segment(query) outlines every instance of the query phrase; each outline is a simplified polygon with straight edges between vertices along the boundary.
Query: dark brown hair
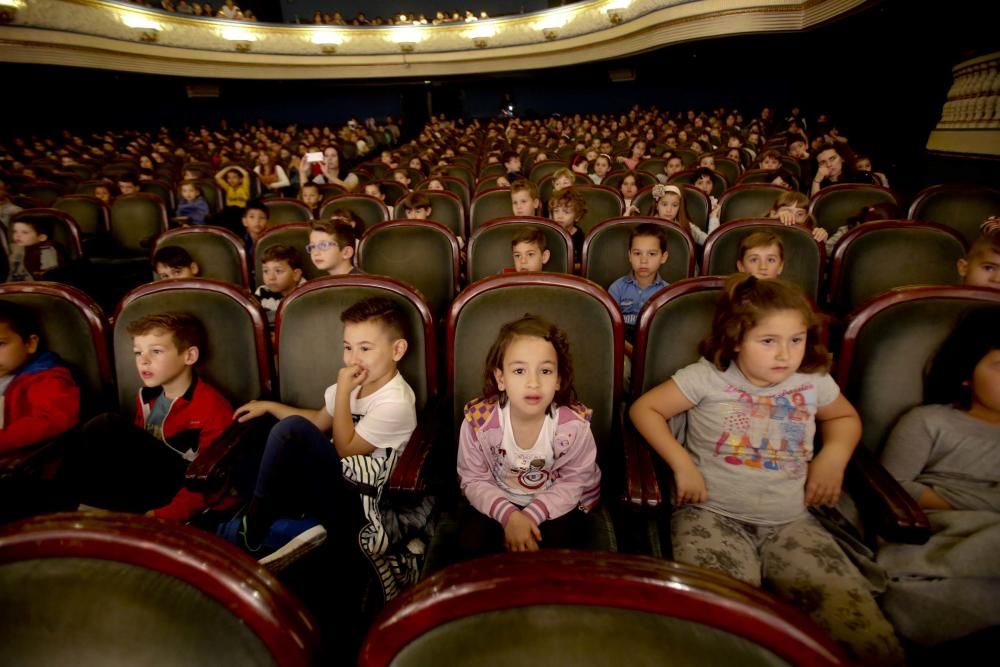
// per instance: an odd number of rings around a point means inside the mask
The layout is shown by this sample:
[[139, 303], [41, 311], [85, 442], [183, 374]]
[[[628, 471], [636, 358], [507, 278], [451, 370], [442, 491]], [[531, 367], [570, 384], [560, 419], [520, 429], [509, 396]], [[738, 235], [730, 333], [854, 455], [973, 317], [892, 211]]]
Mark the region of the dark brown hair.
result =
[[538, 246], [539, 251], [544, 252], [547, 248], [547, 239], [544, 233], [541, 229], [536, 227], [525, 226], [517, 228], [512, 239], [512, 249], [521, 243], [525, 243], [534, 244]]
[[406, 339], [406, 325], [404, 313], [398, 304], [386, 297], [372, 297], [356, 303], [348, 308], [341, 314], [340, 318], [342, 323], [359, 323], [374, 321], [387, 331], [391, 340]]
[[302, 268], [302, 262], [300, 253], [293, 247], [281, 244], [276, 244], [266, 248], [262, 254], [261, 258], [262, 264], [269, 262], [282, 261], [286, 262], [289, 266], [293, 270]]
[[550, 411], [554, 411], [555, 405], [569, 405], [577, 401], [573, 381], [572, 359], [569, 342], [565, 333], [555, 325], [536, 315], [526, 314], [521, 318], [502, 326], [497, 338], [489, 350], [486, 361], [483, 395], [486, 399], [496, 398], [502, 408], [507, 402], [506, 392], [501, 391], [497, 384], [494, 371], [498, 369], [502, 370], [506, 350], [517, 337], [534, 337], [541, 338], [551, 343], [555, 350], [557, 359], [557, 369], [560, 387], [556, 392]]
[[736, 273], [727, 279], [714, 313], [711, 333], [699, 344], [699, 353], [710, 361], [720, 370], [725, 371], [738, 357], [737, 347], [741, 345], [748, 332], [766, 317], [777, 311], [792, 310], [801, 314], [807, 328], [806, 351], [797, 372], [804, 373], [826, 373], [832, 364], [831, 355], [821, 341], [821, 327], [811, 305], [800, 288], [780, 279], [760, 280], [746, 273]]
[[757, 231], [743, 238], [739, 246], [738, 253], [738, 260], [743, 262], [747, 252], [752, 249], [774, 245], [778, 246], [780, 259], [784, 260], [784, 249], [783, 244], [779, 236], [771, 232], [763, 231]]
[[629, 241], [629, 250], [631, 251], [632, 245], [634, 240], [639, 237], [652, 237], [657, 239], [661, 252], [667, 252], [668, 240], [667, 235], [662, 226], [654, 223], [641, 223], [631, 230]]
[[358, 237], [357, 230], [347, 222], [341, 221], [332, 218], [328, 220], [314, 220], [311, 224], [311, 231], [316, 231], [332, 235], [340, 248], [354, 248]]
[[167, 312], [147, 315], [131, 322], [126, 328], [128, 334], [133, 337], [144, 335], [159, 331], [171, 334], [175, 346], [179, 352], [183, 352], [192, 347], [197, 347], [202, 354], [206, 353], [205, 345], [206, 335], [205, 330], [200, 320], [188, 313], [182, 312]]

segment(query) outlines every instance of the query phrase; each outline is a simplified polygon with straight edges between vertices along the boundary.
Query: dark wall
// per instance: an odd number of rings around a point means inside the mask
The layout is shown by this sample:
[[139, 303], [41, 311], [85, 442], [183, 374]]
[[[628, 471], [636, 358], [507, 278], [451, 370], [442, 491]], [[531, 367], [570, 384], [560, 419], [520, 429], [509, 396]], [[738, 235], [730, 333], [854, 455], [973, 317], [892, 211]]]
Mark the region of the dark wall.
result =
[[[753, 116], [766, 104], [783, 111], [793, 104], [801, 105], [809, 118], [827, 110], [854, 146], [873, 155], [877, 168], [888, 171], [895, 186], [908, 195], [928, 182], [955, 179], [1000, 183], [1000, 167], [997, 160], [959, 161], [929, 157], [924, 149], [951, 83], [951, 66], [965, 59], [1000, 46], [989, 31], [992, 24], [976, 14], [983, 6], [970, 0], [949, 2], [949, 12], [928, 12], [907, 0], [887, 0], [838, 21], [804, 33], [743, 36], [675, 46], [624, 59], [552, 70], [411, 81], [353, 82], [220, 80], [218, 99], [187, 99], [184, 85], [201, 80], [40, 66], [2, 65], [0, 71], [9, 91], [17, 91], [5, 107], [8, 129], [19, 133], [68, 126], [78, 129], [216, 123], [222, 118], [238, 121], [261, 118], [274, 122], [337, 123], [348, 118], [406, 113], [412, 127], [423, 122], [429, 91], [432, 110], [453, 115], [487, 117], [495, 115], [507, 94], [520, 114], [624, 111], [636, 103], [674, 110], [736, 106]], [[610, 69], [634, 70], [635, 81], [611, 82]]]

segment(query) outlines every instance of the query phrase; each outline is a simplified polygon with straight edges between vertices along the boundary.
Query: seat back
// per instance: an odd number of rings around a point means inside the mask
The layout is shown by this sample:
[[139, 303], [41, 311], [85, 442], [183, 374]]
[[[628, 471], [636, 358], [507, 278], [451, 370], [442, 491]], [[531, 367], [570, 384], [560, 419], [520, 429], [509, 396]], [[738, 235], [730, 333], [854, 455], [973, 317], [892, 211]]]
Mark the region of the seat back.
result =
[[51, 207], [55, 200], [66, 193], [64, 186], [54, 182], [48, 181], [38, 181], [21, 185], [18, 189], [20, 194], [30, 197], [36, 201], [40, 207]]
[[573, 185], [572, 190], [579, 193], [583, 197], [586, 207], [586, 212], [576, 225], [586, 234], [598, 224], [608, 219], [622, 216], [624, 212], [624, 200], [621, 194], [612, 188], [601, 185]]
[[265, 250], [272, 245], [286, 245], [294, 248], [299, 252], [302, 264], [303, 276], [309, 280], [328, 275], [325, 271], [319, 269], [314, 265], [305, 249], [309, 241], [311, 227], [310, 223], [294, 223], [266, 229], [256, 243], [254, 249], [254, 274], [259, 282], [262, 277], [262, 258]]
[[908, 216], [910, 219], [937, 223], [953, 228], [961, 234], [967, 244], [971, 244], [980, 235], [979, 228], [982, 222], [991, 216], [1000, 216], [1000, 189], [973, 185], [949, 184], [930, 186], [917, 194], [910, 208]]
[[384, 204], [376, 198], [361, 194], [348, 194], [344, 195], [337, 195], [325, 199], [321, 207], [320, 218], [329, 218], [334, 210], [342, 208], [355, 214], [363, 221], [366, 229], [388, 220], [389, 213]]
[[447, 330], [448, 378], [456, 436], [463, 417], [464, 404], [482, 394], [484, 367], [488, 352], [503, 324], [519, 319], [527, 312], [543, 316], [566, 332], [574, 361], [574, 385], [579, 400], [593, 410], [591, 428], [600, 449], [616, 441], [615, 424], [621, 385], [623, 350], [623, 320], [617, 305], [601, 287], [576, 275], [524, 273], [488, 277], [468, 287], [456, 298], [449, 314]]
[[673, 154], [681, 158], [685, 168], [690, 168], [697, 162], [698, 154], [689, 149], [680, 148], [673, 151]]
[[[554, 179], [551, 174], [547, 176], [538, 184], [539, 196], [544, 208], [548, 210], [550, 201], [554, 193]], [[592, 181], [584, 175], [574, 173], [574, 185], [591, 185]]]
[[761, 231], [775, 234], [781, 239], [784, 252], [784, 267], [781, 278], [800, 286], [814, 302], [818, 299], [820, 283], [825, 262], [825, 245], [815, 242], [810, 231], [802, 226], [786, 226], [773, 219], [758, 218], [734, 221], [715, 230], [706, 240], [703, 259], [704, 273], [710, 275], [728, 275], [737, 271], [736, 263], [739, 258], [739, 246], [743, 239], [753, 233]]
[[469, 235], [474, 234], [477, 229], [486, 222], [499, 218], [513, 216], [513, 211], [511, 201], [511, 192], [509, 188], [497, 188], [477, 194], [472, 201], [470, 211]]
[[475, 183], [475, 179], [471, 170], [465, 166], [457, 165], [452, 165], [444, 168], [443, 170], [445, 174], [463, 181], [471, 192]]
[[398, 365], [400, 372], [414, 390], [418, 414], [438, 391], [435, 329], [431, 312], [425, 301], [412, 288], [385, 276], [355, 275], [318, 278], [300, 287], [282, 301], [277, 315], [275, 340], [278, 373], [281, 380], [279, 400], [286, 404], [309, 408], [322, 408], [325, 388], [336, 383], [338, 371], [343, 367], [343, 324], [339, 317], [347, 308], [364, 299], [377, 296], [390, 298], [401, 306], [405, 315], [408, 349]]
[[114, 247], [119, 253], [136, 256], [142, 256], [148, 254], [148, 248], [141, 243], [155, 237], [167, 230], [167, 214], [164, 204], [160, 198], [148, 193], [134, 193], [136, 194], [118, 196], [112, 203], [110, 214], [110, 239]]
[[688, 230], [662, 219], [646, 217], [620, 217], [607, 220], [594, 227], [585, 239], [582, 256], [582, 275], [607, 289], [613, 282], [631, 271], [629, 260], [629, 241], [632, 230], [640, 224], [651, 223], [660, 226], [667, 235], [668, 260], [660, 270], [660, 276], [669, 283], [693, 276], [695, 269], [695, 246]]
[[553, 174], [560, 169], [569, 167], [568, 163], [563, 160], [547, 160], [533, 164], [529, 173], [529, 179], [539, 185], [543, 179]]
[[245, 289], [250, 287], [246, 253], [243, 241], [230, 231], [215, 226], [197, 226], [174, 229], [164, 233], [158, 238], [154, 248], [154, 253], [165, 247], [180, 247], [187, 251], [199, 266], [199, 277], [222, 281]]
[[307, 667], [319, 657], [319, 629], [299, 602], [255, 561], [229, 544], [184, 525], [135, 515], [68, 513], [39, 517], [6, 525], [0, 532], [0, 603], [4, 610], [5, 662], [21, 665], [81, 665], [140, 664], [155, 667], [182, 664], [237, 664], [251, 666]]
[[954, 284], [959, 281], [956, 267], [957, 261], [966, 255], [966, 247], [958, 232], [946, 226], [902, 221], [882, 221], [859, 225], [844, 235], [838, 243], [834, 253], [830, 287], [830, 302], [838, 311], [846, 313], [855, 309], [868, 299], [896, 287], [911, 285]]
[[698, 350], [699, 343], [711, 332], [714, 312], [724, 284], [724, 277], [710, 276], [679, 281], [652, 296], [643, 307], [639, 317], [633, 356], [631, 388], [633, 396], [639, 396], [668, 379], [681, 368], [697, 361], [700, 357]]
[[[607, 174], [600, 184], [614, 189], [620, 192], [620, 187], [624, 177], [630, 173], [626, 170], [615, 170]], [[640, 189], [657, 184], [659, 182], [654, 174], [648, 171], [635, 170], [637, 185]]]
[[110, 213], [109, 207], [100, 200], [93, 196], [78, 194], [60, 196], [53, 204], [53, 208], [61, 211], [71, 216], [77, 224], [80, 233], [85, 237], [92, 237], [108, 233]]
[[113, 375], [110, 353], [108, 324], [99, 306], [85, 293], [68, 285], [46, 282], [0, 283], [0, 300], [8, 301], [32, 310], [40, 327], [40, 336], [43, 348], [57, 354], [71, 371], [81, 390], [81, 417], [91, 416], [112, 407]]
[[[697, 174], [697, 169], [689, 169], [676, 173], [667, 182], [676, 185], [683, 184], [693, 185]], [[718, 172], [712, 172], [713, 185], [712, 196], [719, 198], [725, 190], [730, 186], [726, 178]]]
[[660, 174], [664, 173], [664, 168], [667, 160], [663, 158], [657, 157], [643, 160], [639, 162], [636, 168], [639, 171], [643, 171], [655, 174]]
[[499, 274], [513, 267], [512, 254], [512, 238], [521, 228], [528, 227], [540, 229], [545, 235], [550, 258], [544, 268], [545, 272], [572, 273], [573, 255], [572, 239], [562, 227], [553, 222], [537, 218], [512, 218], [495, 219], [480, 227], [469, 240], [468, 247], [467, 280], [471, 283], [488, 276]]
[[[43, 221], [52, 224], [52, 239], [64, 248], [70, 260], [79, 260], [83, 254], [80, 230], [73, 217], [62, 211], [52, 208], [35, 208], [33, 209], [25, 209], [11, 217], [9, 233], [13, 234], [13, 223], [20, 222]], [[11, 235], [9, 246], [14, 242]]]
[[184, 312], [192, 314], [200, 321], [206, 332], [206, 349], [201, 351], [196, 367], [199, 376], [221, 391], [234, 407], [270, 393], [272, 386], [271, 358], [266, 318], [259, 304], [246, 292], [226, 283], [203, 279], [191, 280], [176, 279], [156, 282], [138, 287], [127, 294], [116, 308], [113, 332], [113, 346], [119, 411], [125, 415], [134, 416], [137, 395], [141, 382], [136, 370], [131, 336], [127, 332], [127, 326], [139, 318], [152, 314], [168, 312]]
[[838, 383], [847, 397], [858, 410], [864, 425], [861, 444], [877, 455], [896, 422], [905, 412], [923, 402], [923, 371], [959, 320], [969, 310], [983, 308], [1000, 309], [1000, 291], [984, 288], [933, 286], [897, 288], [872, 300], [849, 317], [844, 337], [837, 372]]
[[715, 159], [715, 170], [725, 178], [728, 184], [735, 184], [742, 171], [739, 163], [735, 160], [728, 158], [716, 156]]
[[782, 163], [782, 168], [788, 171], [797, 179], [802, 179], [802, 166], [800, 161], [796, 158], [786, 155], [781, 157]]
[[896, 194], [890, 190], [875, 185], [855, 184], [840, 184], [824, 188], [814, 195], [810, 201], [809, 212], [815, 219], [817, 226], [825, 228], [831, 235], [842, 226], [846, 225], [849, 218], [857, 214], [863, 207], [878, 204], [890, 204], [899, 208], [900, 201]]
[[392, 277], [413, 287], [423, 296], [437, 319], [441, 319], [458, 290], [459, 278], [459, 248], [456, 236], [443, 225], [431, 221], [401, 220], [377, 225], [366, 232], [360, 243], [358, 265], [366, 273]]
[[139, 192], [145, 192], [159, 196], [170, 212], [174, 211], [176, 207], [176, 201], [172, 185], [168, 182], [161, 180], [150, 180], [148, 181], [140, 181], [139, 186]]
[[506, 175], [507, 171], [505, 166], [501, 163], [494, 163], [485, 166], [480, 169], [478, 176], [479, 179], [494, 176]]
[[264, 200], [264, 204], [268, 211], [268, 222], [271, 227], [290, 223], [305, 222], [312, 220], [312, 213], [309, 207], [299, 200], [291, 198], [279, 197]]
[[[457, 196], [450, 192], [442, 191], [420, 191], [430, 200], [432, 211], [429, 219], [439, 223], [446, 227], [457, 237], [465, 237], [465, 219], [464, 212], [461, 202]], [[402, 201], [395, 205], [394, 219], [401, 220], [406, 219], [406, 211]]]
[[[214, 179], [205, 177], [194, 181], [202, 195], [205, 199], [209, 209], [210, 213], [218, 213], [225, 207], [225, 195], [222, 189]], [[175, 194], [175, 199], [180, 197], [180, 185], [178, 185]]]
[[[588, 667], [616, 664], [653, 665], [738, 665], [752, 667], [787, 665], [844, 666], [850, 664], [842, 649], [805, 614], [764, 591], [713, 571], [651, 557], [608, 553], [596, 554], [543, 550], [535, 553], [498, 555], [450, 566], [410, 589], [390, 604], [373, 624], [358, 657], [360, 667], [412, 667], [437, 663], [458, 667], [507, 665], [527, 662]], [[497, 627], [531, 628], [531, 644], [513, 645]]]
[[[702, 230], [707, 232], [709, 216], [711, 211], [711, 202], [707, 196], [692, 185], [683, 183], [674, 183], [680, 188], [685, 200], [685, 208], [689, 220]], [[638, 192], [632, 204], [637, 207], [641, 215], [655, 215], [654, 202], [652, 195], [652, 186]]]
[[[471, 202], [470, 189], [463, 180], [453, 177], [443, 176], [438, 179], [448, 192], [456, 195], [462, 203], [464, 211], [468, 211]], [[432, 179], [428, 178], [421, 182], [416, 189], [422, 191], [428, 191], [427, 186]]]
[[765, 217], [779, 196], [788, 191], [780, 186], [760, 183], [739, 185], [730, 188], [724, 193], [719, 202], [720, 208], [720, 225], [739, 219]]

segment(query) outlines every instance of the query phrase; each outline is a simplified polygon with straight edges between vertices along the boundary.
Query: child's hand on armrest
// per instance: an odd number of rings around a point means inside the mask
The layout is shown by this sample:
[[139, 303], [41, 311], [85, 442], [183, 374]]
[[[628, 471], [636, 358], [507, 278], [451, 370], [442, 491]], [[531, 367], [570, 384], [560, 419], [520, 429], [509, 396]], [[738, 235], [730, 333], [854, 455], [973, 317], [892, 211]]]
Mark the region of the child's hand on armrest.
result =
[[234, 411], [233, 418], [237, 421], [242, 423], [270, 413], [274, 403], [270, 401], [264, 401], [252, 400], [241, 406]]
[[541, 532], [533, 520], [521, 511], [515, 511], [510, 516], [504, 529], [506, 548], [510, 551], [518, 552], [523, 551], [538, 551], [539, 547], [536, 541], [541, 540]]

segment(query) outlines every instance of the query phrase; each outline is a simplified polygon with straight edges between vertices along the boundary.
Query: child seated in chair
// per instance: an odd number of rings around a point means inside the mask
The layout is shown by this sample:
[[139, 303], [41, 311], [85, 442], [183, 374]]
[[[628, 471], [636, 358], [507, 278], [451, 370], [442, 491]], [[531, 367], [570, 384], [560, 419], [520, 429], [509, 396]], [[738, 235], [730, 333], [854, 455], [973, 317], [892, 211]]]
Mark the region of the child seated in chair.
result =
[[273, 324], [275, 319], [277, 309], [282, 299], [289, 294], [298, 286], [307, 282], [303, 276], [301, 257], [296, 249], [290, 246], [278, 244], [267, 247], [262, 254], [262, 276], [263, 284], [258, 286], [254, 294], [266, 312], [269, 322]]
[[537, 187], [534, 183], [523, 178], [512, 182], [510, 186], [511, 202], [513, 215], [518, 217], [529, 216], [538, 216], [541, 208], [541, 204]]
[[305, 409], [269, 401], [252, 401], [238, 408], [234, 414], [240, 423], [268, 414], [281, 421], [269, 433], [252, 497], [245, 514], [219, 526], [217, 533], [251, 554], [272, 569], [280, 569], [327, 539], [329, 533], [342, 548], [357, 542], [363, 514], [362, 501], [357, 485], [344, 478], [344, 460], [380, 469], [379, 479], [384, 482], [417, 425], [414, 392], [396, 367], [408, 349], [404, 314], [398, 305], [385, 297], [374, 297], [356, 303], [341, 314], [343, 324], [343, 363], [335, 382], [325, 390], [320, 409]]
[[779, 278], [783, 270], [784, 258], [783, 242], [776, 234], [764, 230], [747, 235], [741, 242], [738, 251], [738, 258], [735, 271], [750, 274], [759, 279], [772, 279]]
[[981, 234], [973, 243], [966, 257], [958, 261], [957, 268], [963, 284], [967, 285], [1000, 289], [1000, 218], [990, 217], [981, 227]]
[[[542, 272], [550, 257], [550, 252], [547, 247], [547, 240], [544, 232], [540, 229], [532, 227], [521, 227], [515, 233], [512, 240], [512, 255], [515, 272]], [[510, 270], [505, 268], [505, 272]]]
[[565, 230], [571, 236], [574, 252], [574, 267], [578, 267], [581, 260], [582, 248], [585, 236], [583, 231], [577, 224], [587, 212], [586, 204], [582, 196], [576, 191], [568, 188], [563, 190], [554, 192], [549, 202], [550, 217]]
[[56, 354], [45, 350], [40, 337], [41, 331], [36, 318], [30, 310], [9, 301], [0, 301], [0, 451], [7, 451], [32, 445], [66, 432], [77, 424], [79, 418], [80, 390], [69, 371]]
[[15, 221], [12, 226], [12, 238], [14, 245], [9, 254], [10, 271], [7, 281], [50, 280], [57, 276], [59, 269], [64, 268], [67, 263], [65, 251], [59, 243], [52, 239], [53, 225], [51, 220], [44, 218], [30, 218]]
[[183, 217], [182, 224], [189, 225], [203, 225], [209, 214], [209, 207], [196, 181], [183, 181], [180, 190], [181, 200], [177, 206], [176, 213], [179, 219]]
[[62, 475], [71, 496], [87, 505], [109, 510], [139, 513], [184, 522], [211, 504], [209, 497], [184, 488], [184, 477], [189, 463], [205, 452], [231, 423], [232, 407], [219, 391], [197, 375], [196, 366], [207, 351], [205, 329], [197, 318], [185, 312], [165, 312], [142, 317], [127, 325], [142, 386], [137, 394], [135, 418], [131, 421], [117, 413], [104, 413], [84, 424], [80, 442], [66, 455]]
[[322, 199], [320, 190], [317, 184], [308, 183], [301, 186], [299, 198], [310, 210], [314, 219], [320, 218], [321, 201]]
[[631, 272], [614, 281], [607, 290], [618, 305], [624, 318], [626, 331], [626, 353], [631, 354], [636, 330], [638, 315], [646, 301], [654, 294], [669, 285], [658, 273], [669, 257], [667, 248], [668, 240], [665, 232], [659, 225], [651, 223], [643, 223], [636, 226], [632, 231], [629, 238], [628, 258], [631, 268]]
[[411, 192], [403, 201], [403, 207], [406, 219], [415, 220], [429, 220], [432, 214], [432, 205], [430, 199], [426, 194], [419, 192]]
[[198, 278], [201, 269], [198, 264], [184, 248], [177, 246], [165, 246], [156, 251], [151, 262], [158, 281], [173, 278], [182, 279]]
[[349, 223], [331, 220], [317, 220], [312, 222], [309, 242], [305, 249], [311, 260], [316, 267], [330, 275], [360, 274], [361, 272], [354, 264], [357, 235], [355, 230]]
[[255, 267], [254, 252], [256, 244], [267, 228], [269, 223], [269, 210], [260, 200], [251, 200], [242, 211], [241, 222], [245, 230], [243, 237], [248, 267]]

